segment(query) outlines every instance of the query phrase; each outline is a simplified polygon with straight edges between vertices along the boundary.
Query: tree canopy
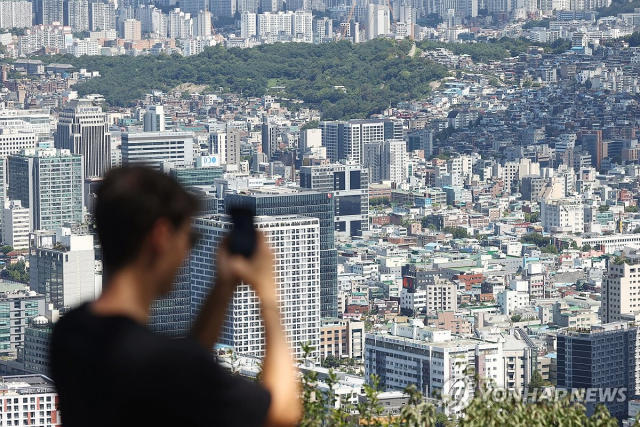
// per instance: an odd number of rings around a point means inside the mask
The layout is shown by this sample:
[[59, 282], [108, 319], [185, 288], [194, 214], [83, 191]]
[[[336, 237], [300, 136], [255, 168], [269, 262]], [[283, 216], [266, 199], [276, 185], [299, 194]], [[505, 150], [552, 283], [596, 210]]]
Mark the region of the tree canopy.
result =
[[51, 62], [68, 62], [77, 67], [100, 72], [101, 76], [75, 85], [80, 95], [101, 93], [109, 104], [117, 106], [130, 106], [153, 89], [167, 91], [183, 83], [207, 86], [209, 91], [230, 91], [249, 96], [261, 96], [271, 92], [302, 100], [311, 107], [320, 109], [324, 119], [363, 118], [379, 112], [397, 102], [426, 96], [430, 92], [429, 82], [447, 76], [447, 68], [417, 55], [407, 56], [413, 43], [408, 40], [399, 41], [382, 39], [356, 44], [345, 41], [317, 45], [302, 43], [276, 43], [247, 49], [216, 47], [207, 48], [201, 55], [182, 57], [178, 55], [140, 56], [85, 56], [78, 58], [70, 56], [45, 58]]

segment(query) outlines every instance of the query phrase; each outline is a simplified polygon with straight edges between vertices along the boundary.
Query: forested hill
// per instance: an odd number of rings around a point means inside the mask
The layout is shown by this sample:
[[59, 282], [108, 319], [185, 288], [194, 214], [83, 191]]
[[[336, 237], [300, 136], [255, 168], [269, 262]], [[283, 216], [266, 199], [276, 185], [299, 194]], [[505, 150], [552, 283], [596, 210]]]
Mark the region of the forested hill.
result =
[[294, 43], [264, 45], [247, 49], [229, 49], [219, 46], [209, 48], [200, 55], [188, 57], [174, 56], [121, 56], [47, 57], [48, 62], [67, 62], [79, 67], [100, 72], [101, 77], [74, 86], [80, 94], [97, 93], [104, 95], [109, 104], [119, 106], [130, 105], [154, 89], [166, 91], [183, 83], [206, 85], [212, 90], [221, 88], [249, 96], [261, 96], [274, 87], [284, 87], [285, 96], [302, 100], [311, 107], [319, 108], [325, 119], [366, 117], [402, 100], [421, 98], [429, 92], [429, 82], [447, 76], [447, 68], [415, 55], [409, 58], [412, 43], [408, 41], [376, 40], [356, 45], [346, 41], [316, 45], [312, 44]]

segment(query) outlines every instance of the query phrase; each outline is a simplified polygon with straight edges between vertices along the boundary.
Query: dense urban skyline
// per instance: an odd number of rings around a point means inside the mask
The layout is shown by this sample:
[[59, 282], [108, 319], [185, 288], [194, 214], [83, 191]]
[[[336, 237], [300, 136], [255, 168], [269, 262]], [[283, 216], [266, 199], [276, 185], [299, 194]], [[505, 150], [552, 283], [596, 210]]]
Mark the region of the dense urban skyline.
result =
[[[226, 211], [231, 205], [251, 208], [274, 253], [276, 286], [285, 334], [303, 375], [325, 398], [307, 400], [305, 417], [344, 417], [342, 426], [373, 418], [401, 421], [419, 393], [437, 408], [439, 420], [455, 423], [481, 389], [474, 381], [520, 396], [536, 390], [615, 390], [613, 399], [582, 400], [589, 417], [603, 404], [618, 422], [632, 424], [640, 409], [640, 284], [640, 11], [640, 3], [604, 0], [280, 1], [191, 0], [175, 1], [0, 0], [0, 210], [2, 268], [0, 286], [0, 366], [8, 425], [62, 425], [49, 369], [48, 344], [53, 326], [70, 309], [101, 295], [103, 270], [92, 214], [102, 176], [114, 166], [143, 165], [169, 174], [202, 201], [192, 227], [202, 236], [177, 274], [172, 292], [152, 305], [149, 328], [172, 337], [184, 337], [214, 283], [216, 247], [232, 225]], [[256, 293], [242, 284], [233, 295], [215, 351], [221, 363], [236, 374], [256, 378], [265, 349], [265, 338]], [[29, 398], [30, 410], [8, 396]], [[451, 386], [463, 384], [465, 400]]]

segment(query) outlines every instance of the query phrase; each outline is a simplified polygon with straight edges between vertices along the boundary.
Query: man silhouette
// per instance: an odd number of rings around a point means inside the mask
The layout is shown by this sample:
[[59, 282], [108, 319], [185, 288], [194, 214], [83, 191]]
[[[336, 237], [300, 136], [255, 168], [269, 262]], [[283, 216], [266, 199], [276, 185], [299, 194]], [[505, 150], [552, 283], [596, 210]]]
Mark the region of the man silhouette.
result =
[[[152, 302], [170, 291], [178, 269], [183, 263], [196, 239], [191, 229], [191, 219], [198, 209], [198, 202], [169, 176], [143, 167], [122, 167], [109, 171], [97, 193], [95, 221], [103, 255], [104, 282], [102, 295], [94, 302], [85, 304], [66, 313], [54, 328], [51, 346], [51, 372], [59, 392], [62, 421], [65, 426], [262, 426], [296, 425], [301, 413], [296, 373], [280, 321], [273, 270], [273, 255], [260, 234], [255, 254], [249, 258], [230, 254], [223, 245], [218, 251], [216, 283], [193, 326], [191, 337], [184, 339], [172, 339], [152, 333], [146, 326]], [[210, 351], [219, 337], [227, 305], [239, 281], [251, 284], [260, 299], [266, 339], [266, 352], [261, 383], [252, 382], [226, 373], [213, 359]]]

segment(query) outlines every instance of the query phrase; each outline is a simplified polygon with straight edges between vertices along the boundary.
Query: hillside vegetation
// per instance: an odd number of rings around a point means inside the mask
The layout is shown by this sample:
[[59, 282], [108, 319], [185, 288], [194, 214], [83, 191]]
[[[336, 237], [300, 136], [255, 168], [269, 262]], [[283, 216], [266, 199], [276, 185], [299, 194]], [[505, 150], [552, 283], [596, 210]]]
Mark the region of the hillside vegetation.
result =
[[310, 107], [319, 108], [325, 119], [355, 118], [366, 117], [402, 100], [424, 97], [430, 90], [429, 83], [447, 75], [447, 68], [415, 55], [412, 59], [407, 54], [412, 47], [409, 41], [376, 40], [356, 45], [346, 41], [318, 45], [297, 43], [263, 45], [248, 49], [229, 49], [219, 46], [209, 48], [200, 55], [188, 57], [174, 56], [87, 56], [76, 58], [70, 56], [47, 58], [51, 62], [69, 62], [76, 66], [100, 72], [101, 77], [75, 85], [80, 94], [97, 93], [103, 94], [109, 104], [117, 106], [130, 106], [153, 89], [166, 91], [184, 83], [207, 86], [210, 91], [222, 90], [241, 93], [247, 97], [279, 92], [288, 97], [302, 100]]

